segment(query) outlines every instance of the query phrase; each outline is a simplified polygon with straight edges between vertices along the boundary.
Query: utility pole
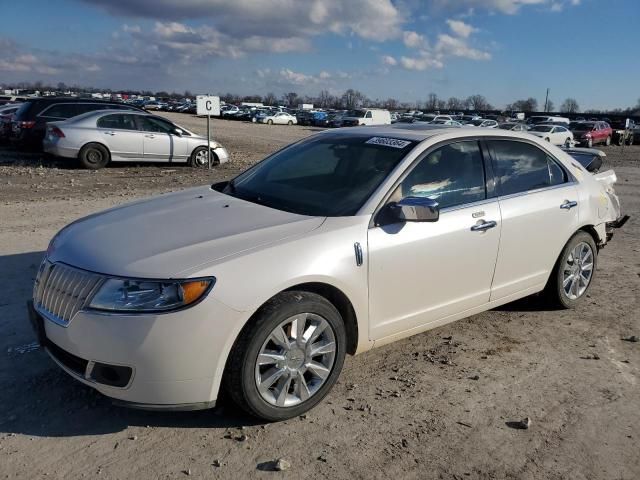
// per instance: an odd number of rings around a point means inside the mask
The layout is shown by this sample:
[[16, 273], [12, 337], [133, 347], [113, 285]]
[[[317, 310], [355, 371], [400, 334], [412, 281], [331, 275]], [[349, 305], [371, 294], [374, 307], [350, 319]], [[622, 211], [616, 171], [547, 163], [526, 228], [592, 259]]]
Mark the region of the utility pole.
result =
[[548, 110], [548, 102], [550, 89], [548, 87], [546, 91], [546, 96], [544, 110], [545, 114]]

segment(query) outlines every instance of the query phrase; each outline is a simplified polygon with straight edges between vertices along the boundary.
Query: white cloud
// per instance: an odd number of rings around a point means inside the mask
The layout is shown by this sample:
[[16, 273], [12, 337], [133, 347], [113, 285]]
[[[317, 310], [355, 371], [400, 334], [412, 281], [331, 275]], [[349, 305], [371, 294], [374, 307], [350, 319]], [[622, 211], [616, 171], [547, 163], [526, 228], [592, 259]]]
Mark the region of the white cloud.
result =
[[424, 36], [417, 33], [413, 31], [404, 31], [403, 34], [403, 41], [405, 45], [410, 48], [426, 48], [426, 42]]
[[467, 43], [466, 39], [458, 38], [445, 34], [438, 35], [438, 41], [435, 47], [435, 51], [438, 55], [460, 57], [475, 60], [491, 60], [491, 54], [487, 52], [470, 47]]
[[473, 33], [478, 31], [477, 29], [466, 23], [462, 21], [449, 19], [447, 23], [453, 33], [460, 37], [467, 38]]
[[383, 57], [382, 55], [382, 60], [383, 64], [390, 66], [395, 66], [399, 63], [398, 62], [395, 57], [388, 55], [384, 55]]
[[404, 68], [408, 70], [413, 70], [422, 71], [433, 68], [438, 69], [442, 68], [445, 65], [439, 60], [433, 58], [426, 54], [421, 55], [423, 56], [415, 57], [408, 57], [402, 56], [400, 59], [400, 65]]

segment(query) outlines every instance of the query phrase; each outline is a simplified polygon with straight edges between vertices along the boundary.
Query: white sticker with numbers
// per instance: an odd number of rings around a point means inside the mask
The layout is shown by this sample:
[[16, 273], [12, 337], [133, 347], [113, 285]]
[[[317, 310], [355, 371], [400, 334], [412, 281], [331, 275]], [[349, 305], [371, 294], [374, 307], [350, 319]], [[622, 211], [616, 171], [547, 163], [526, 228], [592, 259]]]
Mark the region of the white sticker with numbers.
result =
[[373, 137], [368, 140], [364, 143], [390, 147], [400, 149], [404, 148], [411, 143], [410, 141], [398, 139], [383, 137]]

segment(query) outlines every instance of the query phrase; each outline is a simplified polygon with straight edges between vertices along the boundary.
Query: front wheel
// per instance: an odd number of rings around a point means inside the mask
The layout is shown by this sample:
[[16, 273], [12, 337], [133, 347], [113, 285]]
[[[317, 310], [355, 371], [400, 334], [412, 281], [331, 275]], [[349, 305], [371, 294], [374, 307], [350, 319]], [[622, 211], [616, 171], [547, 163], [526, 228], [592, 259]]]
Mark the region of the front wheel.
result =
[[560, 256], [549, 279], [546, 289], [547, 296], [551, 302], [563, 308], [569, 309], [574, 308], [585, 296], [592, 283], [593, 278], [597, 265], [597, 248], [592, 236], [583, 231], [579, 231], [567, 243]]
[[288, 121], [288, 125], [291, 126], [293, 125], [293, 123], [290, 119], [290, 121]]
[[81, 164], [85, 168], [95, 170], [105, 167], [109, 163], [110, 157], [109, 150], [103, 145], [96, 143], [91, 143], [86, 145], [80, 150], [78, 158]]
[[228, 359], [225, 374], [225, 387], [231, 398], [248, 413], [269, 421], [281, 421], [300, 415], [317, 405], [328, 393], [337, 380], [343, 365], [346, 351], [346, 332], [342, 318], [334, 306], [323, 297], [313, 293], [292, 291], [279, 294], [262, 307], [250, 322], [244, 328], [236, 342]]
[[[189, 166], [196, 168], [208, 168], [209, 164], [209, 158], [207, 152], [207, 147], [202, 146], [195, 149], [192, 154], [189, 161]], [[212, 165], [217, 163], [217, 159], [215, 153], [212, 153]]]
[[271, 119], [267, 121], [268, 126], [269, 125], [273, 125], [273, 119], [272, 121]]

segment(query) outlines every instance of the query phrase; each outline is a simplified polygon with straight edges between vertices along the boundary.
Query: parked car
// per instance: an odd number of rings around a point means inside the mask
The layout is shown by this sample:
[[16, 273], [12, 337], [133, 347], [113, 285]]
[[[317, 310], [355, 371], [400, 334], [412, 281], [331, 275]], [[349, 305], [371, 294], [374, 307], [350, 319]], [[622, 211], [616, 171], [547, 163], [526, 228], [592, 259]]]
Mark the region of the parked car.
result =
[[[208, 167], [207, 138], [196, 134], [161, 117], [141, 112], [104, 110], [88, 113], [62, 122], [51, 122], [47, 124], [47, 133], [43, 142], [44, 151], [60, 157], [78, 159], [83, 167], [90, 169], [99, 169], [111, 162], [122, 161], [187, 162], [194, 167]], [[230, 159], [226, 149], [216, 142], [211, 141], [212, 164], [225, 163]]]
[[498, 128], [505, 130], [514, 131], [525, 132], [528, 130], [525, 124], [517, 122], [507, 122], [503, 123], [499, 123]]
[[278, 125], [292, 125], [297, 124], [297, 120], [295, 116], [285, 112], [278, 112], [278, 113], [261, 118], [259, 122], [271, 125], [275, 124]]
[[141, 408], [182, 410], [212, 407], [223, 390], [248, 413], [272, 421], [296, 417], [321, 402], [338, 379], [346, 354], [356, 354], [542, 291], [556, 305], [570, 309], [584, 302], [595, 275], [599, 250], [624, 221], [614, 189], [614, 171], [592, 175], [561, 150], [533, 136], [500, 130], [435, 128], [411, 131], [387, 126], [327, 130], [280, 150], [232, 180], [137, 201], [73, 222], [53, 237], [37, 274], [29, 317], [45, 350], [70, 376], [125, 405]]
[[451, 116], [447, 115], [427, 114], [425, 114], [418, 117], [419, 122], [420, 121], [431, 123], [441, 120], [452, 120]]
[[232, 116], [237, 114], [241, 111], [240, 110], [237, 106], [231, 105], [224, 109], [222, 110], [221, 108], [221, 117], [223, 118]]
[[554, 145], [561, 145], [566, 147], [570, 147], [573, 145], [574, 139], [573, 133], [567, 128], [563, 126], [540, 124], [532, 126], [528, 131], [528, 133], [544, 139], [546, 141]]
[[592, 173], [598, 173], [606, 157], [606, 153], [600, 150], [589, 148], [583, 148], [574, 147], [570, 148], [564, 148], [563, 150], [580, 163], [588, 171]]
[[533, 116], [526, 119], [526, 124], [540, 124], [542, 123], [547, 124], [557, 122], [568, 125], [570, 123], [570, 119], [566, 117], [554, 116]]
[[480, 118], [482, 119], [478, 119], [467, 122], [465, 125], [480, 127], [485, 128], [497, 128], [498, 126], [498, 122], [494, 120], [490, 120], [484, 119]]
[[8, 104], [21, 103], [30, 98], [30, 97], [25, 96], [13, 95], [0, 95], [0, 106], [3, 106]]
[[47, 122], [66, 120], [87, 112], [99, 110], [110, 109], [125, 111], [145, 112], [139, 107], [118, 102], [116, 102], [70, 97], [44, 97], [29, 99], [25, 101], [14, 115], [12, 121], [11, 141], [33, 148], [41, 148], [46, 131]]
[[627, 123], [627, 119], [617, 119], [609, 122], [609, 124], [612, 129], [612, 141], [616, 144], [620, 146], [625, 145], [623, 144], [632, 145], [634, 142], [634, 137], [635, 123], [632, 119], [628, 119], [628, 126]]
[[611, 143], [613, 133], [611, 128], [607, 123], [600, 121], [593, 122], [589, 121], [587, 122], [572, 122], [569, 127], [573, 134], [576, 142], [589, 148], [596, 144], [604, 144], [608, 147]]
[[10, 103], [0, 106], [0, 140], [7, 140], [11, 133], [11, 123], [14, 113], [19, 109], [21, 104], [17, 103]]
[[391, 125], [391, 116], [389, 110], [377, 109], [357, 109], [349, 111], [343, 119], [343, 126], [381, 125]]
[[463, 124], [457, 121], [453, 120], [448, 120], [444, 118], [440, 119], [437, 119], [427, 123], [434, 125], [441, 125], [450, 126], [461, 127], [464, 125]]

